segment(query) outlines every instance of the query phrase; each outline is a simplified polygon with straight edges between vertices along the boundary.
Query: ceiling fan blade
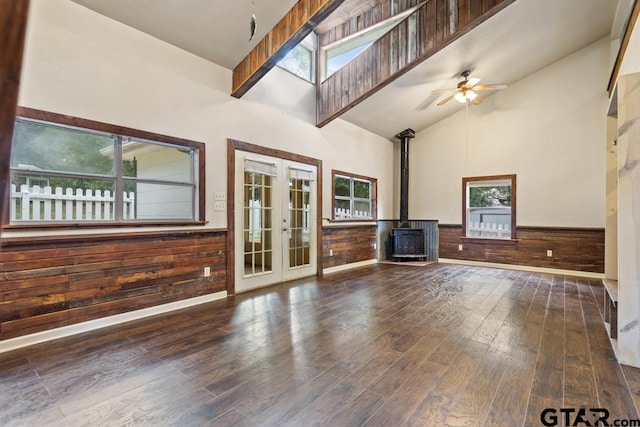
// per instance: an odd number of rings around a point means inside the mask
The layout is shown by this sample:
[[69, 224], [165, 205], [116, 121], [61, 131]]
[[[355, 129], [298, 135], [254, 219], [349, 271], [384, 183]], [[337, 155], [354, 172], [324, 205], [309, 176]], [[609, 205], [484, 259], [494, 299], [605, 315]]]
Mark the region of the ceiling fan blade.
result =
[[447, 97], [441, 101], [436, 105], [441, 106], [453, 99], [455, 96], [455, 94], [454, 94]]
[[466, 83], [465, 86], [468, 87], [472, 87], [476, 85], [480, 82], [481, 79], [477, 78], [469, 78]]
[[476, 96], [471, 102], [475, 105], [481, 104], [483, 102], [483, 98], [479, 97], [481, 96]]
[[441, 89], [433, 90], [432, 93], [438, 93], [451, 92], [459, 90], [456, 88], [450, 88], [448, 89]]
[[488, 84], [484, 85], [474, 85], [472, 89], [476, 91], [489, 90], [495, 90], [504, 89], [508, 87], [508, 85], [506, 84]]

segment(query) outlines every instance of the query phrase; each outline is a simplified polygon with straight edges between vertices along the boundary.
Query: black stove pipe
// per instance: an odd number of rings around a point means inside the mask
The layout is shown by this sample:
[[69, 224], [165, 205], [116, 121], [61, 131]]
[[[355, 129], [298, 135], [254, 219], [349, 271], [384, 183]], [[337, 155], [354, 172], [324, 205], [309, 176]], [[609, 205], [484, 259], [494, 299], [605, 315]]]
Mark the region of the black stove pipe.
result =
[[400, 162], [400, 224], [399, 228], [410, 228], [408, 220], [409, 175], [409, 140], [415, 137], [415, 131], [409, 128], [395, 135], [395, 138], [399, 139], [401, 143]]

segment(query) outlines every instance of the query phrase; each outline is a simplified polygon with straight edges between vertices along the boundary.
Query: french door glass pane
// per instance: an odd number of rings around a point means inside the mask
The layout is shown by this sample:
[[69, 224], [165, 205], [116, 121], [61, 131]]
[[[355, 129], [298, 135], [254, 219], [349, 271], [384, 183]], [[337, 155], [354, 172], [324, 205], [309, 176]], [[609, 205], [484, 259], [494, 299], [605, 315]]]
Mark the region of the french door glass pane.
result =
[[310, 264], [310, 212], [309, 208], [310, 192], [310, 181], [299, 179], [290, 179], [289, 184], [289, 267], [298, 267]]
[[244, 194], [243, 213], [244, 245], [243, 249], [245, 265], [244, 274], [248, 276], [272, 271], [273, 230], [272, 225], [272, 177], [253, 172], [244, 172]]

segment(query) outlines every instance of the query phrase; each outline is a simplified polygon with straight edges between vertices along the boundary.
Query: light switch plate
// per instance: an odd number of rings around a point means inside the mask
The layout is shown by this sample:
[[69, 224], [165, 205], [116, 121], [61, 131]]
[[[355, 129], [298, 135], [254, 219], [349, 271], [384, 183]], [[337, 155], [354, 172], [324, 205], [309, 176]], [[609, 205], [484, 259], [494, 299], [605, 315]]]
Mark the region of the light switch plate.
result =
[[214, 200], [219, 201], [225, 201], [226, 199], [226, 193], [224, 192], [215, 192], [214, 195]]
[[214, 204], [214, 211], [224, 211], [226, 208], [226, 203], [223, 201], [215, 201]]

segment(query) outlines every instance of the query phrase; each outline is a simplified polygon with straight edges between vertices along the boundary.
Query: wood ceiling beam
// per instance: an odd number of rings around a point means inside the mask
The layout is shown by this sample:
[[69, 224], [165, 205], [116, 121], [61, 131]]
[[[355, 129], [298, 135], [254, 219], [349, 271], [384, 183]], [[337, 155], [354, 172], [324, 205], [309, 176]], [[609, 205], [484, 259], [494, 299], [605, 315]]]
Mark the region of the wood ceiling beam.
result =
[[346, 0], [299, 0], [287, 13], [234, 69], [232, 79], [232, 96], [240, 98], [285, 56], [287, 52], [293, 48], [311, 32], [315, 26], [328, 16]]
[[624, 57], [636, 23], [640, 14], [640, 1], [636, 0], [633, 7], [631, 14], [625, 28], [621, 43], [608, 84], [607, 89], [610, 95], [611, 95], [618, 77]]

